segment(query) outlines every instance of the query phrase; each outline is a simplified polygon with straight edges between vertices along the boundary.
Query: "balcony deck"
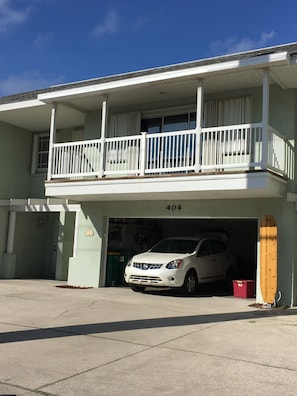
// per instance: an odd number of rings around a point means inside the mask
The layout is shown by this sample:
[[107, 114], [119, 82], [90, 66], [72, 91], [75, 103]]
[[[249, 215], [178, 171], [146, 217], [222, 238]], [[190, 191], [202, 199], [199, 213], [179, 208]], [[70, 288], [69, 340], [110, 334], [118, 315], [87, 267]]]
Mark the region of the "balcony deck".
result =
[[232, 198], [236, 189], [240, 196], [284, 196], [286, 181], [293, 177], [293, 148], [283, 135], [271, 127], [265, 132], [261, 123], [208, 128], [204, 128], [200, 131], [192, 130], [152, 134], [143, 133], [139, 135], [54, 144], [50, 166], [49, 179], [46, 183], [46, 195], [65, 197], [81, 200], [126, 199], [167, 199], [168, 194], [192, 198], [193, 197], [207, 198], [217, 192], [218, 197], [223, 195], [218, 192], [225, 191], [224, 197], [230, 196], [225, 192], [232, 191]]

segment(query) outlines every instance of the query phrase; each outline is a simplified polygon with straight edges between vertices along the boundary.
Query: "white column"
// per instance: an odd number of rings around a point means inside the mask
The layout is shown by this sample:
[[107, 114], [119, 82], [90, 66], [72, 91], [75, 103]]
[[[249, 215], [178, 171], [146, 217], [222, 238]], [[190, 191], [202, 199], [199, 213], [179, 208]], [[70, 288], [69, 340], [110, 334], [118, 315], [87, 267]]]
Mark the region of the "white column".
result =
[[49, 148], [48, 166], [47, 181], [51, 180], [52, 171], [53, 155], [53, 144], [55, 143], [56, 137], [56, 127], [57, 107], [57, 103], [53, 103], [52, 106], [51, 114], [50, 129]]
[[14, 249], [15, 230], [16, 224], [16, 212], [14, 211], [10, 211], [9, 214], [9, 222], [8, 229], [7, 244], [6, 253], [10, 254], [13, 253]]
[[266, 169], [267, 167], [268, 151], [268, 137], [269, 115], [269, 70], [270, 69], [266, 68], [263, 71], [263, 76], [262, 99], [262, 169]]
[[204, 91], [204, 80], [200, 79], [199, 81], [198, 79], [197, 94], [196, 119], [196, 140], [195, 155], [196, 157], [195, 172], [199, 172], [201, 168], [201, 147], [200, 142], [202, 129], [203, 117], [203, 113]]
[[140, 148], [140, 175], [143, 176], [144, 176], [145, 172], [146, 162], [146, 156], [147, 146], [146, 148], [147, 140], [147, 132], [141, 132], [142, 137], [141, 135]]
[[104, 95], [102, 105], [101, 127], [101, 135], [100, 156], [99, 177], [103, 177], [104, 173], [104, 168], [105, 148], [105, 140], [107, 127], [108, 113], [108, 95]]

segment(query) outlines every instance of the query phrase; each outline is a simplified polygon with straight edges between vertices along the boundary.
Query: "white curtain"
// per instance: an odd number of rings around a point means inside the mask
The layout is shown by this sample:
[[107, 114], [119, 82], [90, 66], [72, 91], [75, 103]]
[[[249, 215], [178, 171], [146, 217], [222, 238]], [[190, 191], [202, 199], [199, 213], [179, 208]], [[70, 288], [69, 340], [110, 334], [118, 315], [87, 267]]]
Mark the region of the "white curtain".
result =
[[220, 126], [229, 125], [234, 125], [247, 123], [251, 122], [251, 97], [245, 97], [241, 98], [237, 98], [222, 100], [209, 101], [204, 104], [204, 127]]
[[120, 113], [111, 115], [109, 121], [109, 130], [108, 137], [122, 137], [131, 135], [135, 135], [139, 134], [140, 128], [141, 116], [141, 112], [130, 112], [128, 113]]

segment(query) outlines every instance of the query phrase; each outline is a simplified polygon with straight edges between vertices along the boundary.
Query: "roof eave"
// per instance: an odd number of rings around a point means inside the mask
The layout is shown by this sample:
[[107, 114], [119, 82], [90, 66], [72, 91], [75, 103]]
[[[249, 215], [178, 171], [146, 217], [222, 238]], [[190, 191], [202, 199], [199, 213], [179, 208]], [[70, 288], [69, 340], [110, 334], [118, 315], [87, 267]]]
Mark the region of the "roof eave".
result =
[[64, 99], [77, 96], [84, 96], [92, 94], [104, 94], [120, 88], [156, 83], [160, 81], [166, 81], [180, 79], [189, 77], [203, 78], [214, 73], [227, 73], [238, 69], [251, 68], [255, 69], [269, 67], [277, 65], [282, 65], [289, 64], [290, 58], [288, 51], [279, 52], [261, 55], [248, 58], [225, 61], [193, 66], [188, 65], [187, 67], [181, 68], [177, 65], [168, 70], [156, 69], [148, 70], [140, 75], [136, 75], [132, 73], [123, 74], [119, 80], [119, 76], [114, 76], [107, 80], [98, 80], [93, 84], [90, 80], [90, 85], [79, 86], [79, 84], [70, 88], [66, 86], [61, 87], [61, 90], [57, 90], [49, 92], [40, 93], [37, 99], [45, 103], [57, 102]]

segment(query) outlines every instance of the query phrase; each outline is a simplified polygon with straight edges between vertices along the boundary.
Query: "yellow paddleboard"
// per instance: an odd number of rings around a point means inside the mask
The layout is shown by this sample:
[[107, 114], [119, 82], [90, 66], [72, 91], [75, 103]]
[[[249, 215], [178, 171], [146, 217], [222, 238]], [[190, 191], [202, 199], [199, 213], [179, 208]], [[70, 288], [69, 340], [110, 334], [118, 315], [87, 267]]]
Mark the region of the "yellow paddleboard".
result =
[[275, 296], [277, 291], [277, 227], [275, 219], [272, 215], [266, 215], [261, 219], [260, 228], [260, 286], [264, 303], [273, 304], [275, 300]]

